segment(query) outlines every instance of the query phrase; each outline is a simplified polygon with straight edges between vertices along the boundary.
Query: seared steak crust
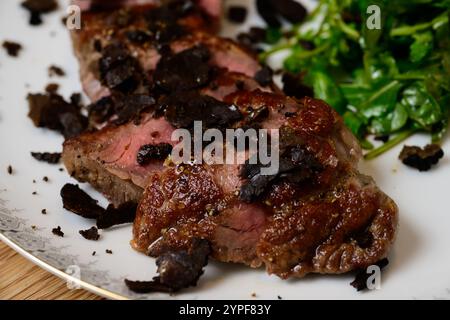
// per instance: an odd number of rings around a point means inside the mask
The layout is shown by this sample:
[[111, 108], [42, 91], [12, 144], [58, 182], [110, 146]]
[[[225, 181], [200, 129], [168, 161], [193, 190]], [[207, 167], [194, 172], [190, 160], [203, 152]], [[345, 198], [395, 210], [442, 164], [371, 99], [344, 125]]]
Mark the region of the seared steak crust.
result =
[[[190, 173], [186, 173], [174, 180], [175, 168], [166, 173], [170, 179], [155, 177], [155, 182], [149, 185], [144, 194], [134, 226], [134, 239], [132, 243], [135, 248], [154, 256], [158, 256], [169, 250], [189, 247], [191, 240], [196, 237], [208, 239], [213, 247], [213, 257], [220, 261], [243, 263], [253, 267], [265, 265], [268, 272], [286, 278], [292, 276], [301, 277], [309, 273], [342, 273], [369, 266], [386, 256], [394, 240], [398, 217], [396, 204], [377, 188], [372, 179], [355, 173], [338, 182], [329, 190], [294, 190], [299, 188], [288, 183], [275, 184], [271, 193], [263, 203], [249, 204], [241, 202], [230, 194], [221, 197], [217, 203], [205, 198], [207, 204], [199, 209], [199, 196], [205, 194], [205, 186], [196, 184], [195, 174], [191, 179]], [[167, 192], [173, 188], [178, 188], [178, 184], [190, 186], [188, 197], [181, 193]], [[211, 185], [211, 177], [206, 185], [217, 194], [219, 183]], [[207, 171], [203, 168], [194, 167], [186, 170]], [[369, 240], [361, 242], [361, 237]]]

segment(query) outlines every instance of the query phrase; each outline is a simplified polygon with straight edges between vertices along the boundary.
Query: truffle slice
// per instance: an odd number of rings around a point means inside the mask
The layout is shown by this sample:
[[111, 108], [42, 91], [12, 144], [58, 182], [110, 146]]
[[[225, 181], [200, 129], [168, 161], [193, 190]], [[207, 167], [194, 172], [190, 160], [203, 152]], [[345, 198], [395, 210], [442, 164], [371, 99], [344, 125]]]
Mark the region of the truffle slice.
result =
[[422, 148], [415, 146], [404, 146], [404, 147], [399, 156], [399, 159], [406, 165], [419, 170], [420, 171], [428, 171], [432, 166], [437, 164], [441, 158], [443, 158], [444, 154], [443, 150], [439, 145], [435, 144], [430, 144]]

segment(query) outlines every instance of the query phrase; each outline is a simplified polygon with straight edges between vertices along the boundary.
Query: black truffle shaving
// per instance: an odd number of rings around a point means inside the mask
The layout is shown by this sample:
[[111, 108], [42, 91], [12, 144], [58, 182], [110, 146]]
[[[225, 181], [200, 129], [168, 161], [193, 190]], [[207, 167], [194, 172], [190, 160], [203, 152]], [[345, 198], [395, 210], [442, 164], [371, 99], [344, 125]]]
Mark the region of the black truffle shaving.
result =
[[74, 93], [70, 96], [70, 100], [71, 104], [72, 104], [81, 108], [83, 107], [82, 102], [82, 97], [81, 93]]
[[56, 76], [61, 77], [65, 76], [66, 74], [64, 70], [60, 67], [53, 65], [51, 65], [48, 69], [48, 73], [50, 77]]
[[50, 83], [45, 87], [45, 91], [50, 94], [54, 94], [58, 92], [59, 88], [59, 85], [55, 83]]
[[110, 121], [118, 126], [133, 120], [139, 120], [141, 114], [146, 110], [148, 110], [155, 105], [155, 101], [153, 97], [145, 94], [135, 94], [125, 95], [117, 94], [117, 95], [105, 97], [92, 104], [87, 107], [88, 111], [89, 121], [93, 124], [100, 124], [111, 119], [116, 114], [116, 118]]
[[127, 202], [120, 205], [116, 208], [110, 204], [97, 218], [96, 224], [98, 229], [106, 229], [111, 227], [117, 225], [128, 223], [132, 223], [136, 217], [137, 204], [133, 202]]
[[258, 12], [260, 15], [270, 27], [279, 28], [281, 24], [279, 17], [280, 16], [292, 23], [300, 23], [304, 21], [307, 15], [307, 11], [305, 7], [296, 1], [292, 0], [257, 0], [256, 4]]
[[248, 34], [253, 43], [260, 43], [265, 41], [267, 36], [267, 30], [263, 28], [254, 26], [250, 28], [247, 34]]
[[291, 0], [270, 0], [276, 10], [281, 16], [287, 20], [292, 23], [299, 23], [303, 22], [307, 15], [307, 11], [305, 7], [297, 1]]
[[211, 68], [208, 63], [210, 56], [209, 49], [202, 45], [199, 45], [174, 55], [168, 55], [162, 58], [158, 64], [154, 73], [154, 80], [157, 86], [168, 92], [171, 92], [183, 90], [189, 90], [201, 87], [207, 85], [211, 77]]
[[242, 23], [246, 20], [247, 14], [247, 8], [242, 6], [230, 6], [228, 10], [228, 20], [229, 20], [236, 23]]
[[98, 229], [94, 226], [87, 230], [80, 230], [79, 232], [85, 239], [90, 240], [97, 241], [100, 237], [99, 232], [98, 234]]
[[58, 236], [60, 237], [64, 237], [64, 231], [63, 233], [60, 226], [56, 227], [58, 228], [53, 228], [52, 231], [53, 234]]
[[[369, 272], [368, 274], [366, 269], [360, 269], [357, 273], [354, 280], [349, 284], [352, 286], [358, 291], [361, 291], [367, 289], [367, 282], [368, 278], [372, 275]], [[375, 265], [377, 265], [382, 271], [389, 263], [388, 258], [384, 258], [376, 263]]]
[[284, 73], [282, 77], [283, 88], [283, 92], [288, 96], [298, 98], [300, 99], [306, 96], [310, 97], [314, 97], [314, 92], [312, 88], [308, 86], [303, 83], [302, 75], [295, 75], [291, 73]]
[[254, 77], [257, 82], [262, 86], [265, 87], [270, 85], [273, 81], [273, 71], [270, 67], [266, 66], [264, 66], [257, 72], [256, 73]]
[[162, 160], [166, 159], [168, 155], [172, 152], [172, 145], [165, 143], [161, 143], [155, 145], [149, 144], [141, 146], [138, 152], [137, 156], [137, 160], [138, 164], [143, 166], [147, 164], [153, 160]]
[[434, 144], [430, 144], [422, 148], [414, 146], [404, 146], [404, 147], [399, 156], [399, 159], [406, 165], [417, 169], [422, 172], [423, 171], [428, 171], [432, 166], [437, 164], [444, 155], [442, 148], [438, 145]]
[[52, 153], [46, 152], [42, 153], [38, 152], [31, 152], [32, 157], [39, 161], [48, 162], [46, 163], [52, 164], [58, 164], [61, 158], [61, 153]]
[[248, 180], [241, 187], [239, 197], [242, 201], [250, 203], [258, 200], [268, 189], [270, 185], [278, 179], [283, 179], [289, 182], [297, 184], [308, 180], [323, 169], [322, 167], [312, 154], [310, 154], [302, 145], [295, 145], [287, 148], [281, 155], [278, 171], [272, 175], [263, 175], [260, 170], [265, 167], [259, 163], [255, 164], [250, 164], [248, 159], [240, 171], [240, 176]]
[[54, 0], [27, 0], [22, 2], [22, 6], [30, 12], [30, 19], [29, 21], [30, 25], [38, 25], [42, 24], [42, 20], [41, 15], [47, 13], [54, 11], [58, 8], [58, 3]]
[[17, 57], [22, 49], [23, 48], [21, 44], [15, 42], [9, 41], [4, 41], [2, 45], [2, 46], [6, 51], [9, 56], [13, 57]]
[[161, 284], [158, 280], [148, 281], [134, 281], [126, 279], [124, 281], [127, 287], [132, 291], [136, 293], [149, 293], [156, 292], [169, 293], [173, 293], [174, 291], [173, 289], [168, 286]]
[[60, 123], [62, 127], [62, 132], [65, 138], [75, 137], [79, 135], [87, 129], [88, 123], [87, 118], [79, 113], [68, 112], [60, 114], [59, 119]]
[[202, 121], [203, 127], [206, 128], [224, 128], [233, 123], [242, 119], [242, 115], [235, 106], [231, 106], [212, 97], [202, 95], [197, 92], [192, 91], [190, 92], [180, 92], [162, 99], [159, 104], [158, 108], [165, 111], [164, 115], [167, 121], [177, 128], [184, 128], [188, 129], [192, 127], [195, 121]]
[[151, 40], [151, 36], [146, 31], [140, 30], [131, 30], [126, 33], [126, 36], [129, 41], [133, 43], [142, 45], [143, 44], [150, 41]]
[[374, 140], [383, 142], [384, 143], [388, 142], [390, 138], [390, 135], [379, 135], [381, 136], [376, 136], [375, 135]]
[[100, 78], [101, 78], [103, 84], [109, 88], [124, 93], [128, 93], [134, 91], [140, 83], [142, 79], [142, 73], [139, 67], [139, 63], [137, 61], [121, 43], [113, 43], [103, 48], [102, 53], [103, 54], [99, 61]]
[[270, 27], [278, 28], [281, 27], [281, 23], [277, 15], [277, 11], [276, 11], [272, 0], [256, 0], [256, 4], [257, 10], [259, 14]]
[[89, 121], [95, 124], [99, 124], [103, 123], [111, 118], [115, 112], [115, 106], [113, 98], [111, 96], [107, 96], [100, 99], [87, 107], [88, 113]]
[[118, 119], [114, 120], [114, 124], [119, 125], [126, 123], [132, 120], [138, 120], [142, 112], [154, 106], [155, 104], [155, 100], [152, 96], [141, 94], [132, 94], [115, 99], [114, 108], [115, 113]]
[[64, 208], [82, 217], [89, 219], [96, 219], [96, 224], [98, 229], [105, 229], [116, 225], [133, 222], [136, 214], [137, 204], [133, 202], [126, 202], [116, 207], [111, 204], [105, 209], [98, 205], [98, 202], [87, 194], [87, 193], [80, 189], [78, 185], [67, 184], [60, 190]]
[[43, 127], [61, 132], [66, 138], [77, 136], [88, 128], [88, 119], [81, 112], [81, 105], [65, 101], [63, 97], [55, 93], [48, 93], [46, 94], [29, 94], [27, 99], [29, 104], [29, 115], [36, 127]]
[[191, 247], [189, 251], [183, 251], [185, 250], [164, 253], [156, 259], [157, 270], [159, 276], [154, 277], [152, 281], [131, 281], [125, 278], [125, 283], [129, 289], [135, 292], [140, 293], [161, 292], [172, 293], [191, 286], [196, 286], [198, 280], [203, 273], [203, 267], [206, 266], [211, 250], [209, 241], [201, 239], [194, 239]]
[[147, 21], [149, 34], [152, 40], [159, 46], [169, 43], [182, 36], [186, 33], [184, 27], [179, 24], [178, 20], [191, 12], [196, 7], [192, 1], [180, 1], [168, 1], [157, 8], [150, 10], [146, 15], [146, 19]]
[[97, 204], [99, 203], [87, 194], [87, 193], [80, 189], [78, 185], [67, 184], [62, 187], [60, 194], [62, 198], [64, 208], [76, 214], [85, 218], [91, 219], [95, 219], [99, 217], [105, 210]]
[[239, 43], [248, 49], [255, 52], [259, 52], [261, 49], [258, 45], [266, 40], [266, 36], [267, 32], [264, 28], [256, 27], [251, 27], [249, 31], [247, 32], [240, 33], [237, 35], [237, 39]]

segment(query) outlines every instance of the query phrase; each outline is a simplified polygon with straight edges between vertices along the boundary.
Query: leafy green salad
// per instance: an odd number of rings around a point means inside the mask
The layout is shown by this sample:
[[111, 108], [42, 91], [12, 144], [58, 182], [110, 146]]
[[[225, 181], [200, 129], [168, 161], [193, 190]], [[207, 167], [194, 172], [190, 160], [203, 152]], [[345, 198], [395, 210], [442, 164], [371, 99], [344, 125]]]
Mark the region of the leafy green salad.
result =
[[[304, 22], [283, 33], [277, 29], [270, 29], [268, 33], [272, 46], [259, 56], [263, 62], [281, 50], [290, 50], [282, 66], [286, 71], [301, 75], [303, 83], [313, 88], [315, 97], [326, 101], [343, 116], [346, 124], [360, 140], [363, 148], [367, 150], [366, 159], [374, 158], [398, 144], [416, 132], [427, 132], [434, 143], [439, 143], [447, 130], [450, 112], [450, 32], [449, 28], [450, 0], [320, 0], [318, 6]], [[375, 148], [368, 137], [372, 135], [383, 140], [384, 144]]]

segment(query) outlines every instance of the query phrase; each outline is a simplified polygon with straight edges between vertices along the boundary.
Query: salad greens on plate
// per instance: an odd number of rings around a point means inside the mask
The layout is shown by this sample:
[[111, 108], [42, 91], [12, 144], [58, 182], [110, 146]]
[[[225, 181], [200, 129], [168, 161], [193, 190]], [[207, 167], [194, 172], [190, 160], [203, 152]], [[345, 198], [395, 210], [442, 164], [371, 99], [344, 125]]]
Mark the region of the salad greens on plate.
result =
[[[449, 28], [450, 0], [320, 0], [318, 6], [303, 23], [295, 25], [287, 33], [273, 28], [269, 31], [271, 46], [259, 56], [264, 61], [279, 51], [289, 50], [289, 55], [284, 61], [283, 67], [286, 71], [301, 75], [303, 82], [313, 88], [315, 97], [326, 101], [343, 116], [346, 124], [359, 139], [363, 148], [369, 150], [365, 157], [370, 160], [388, 150], [416, 132], [427, 132], [434, 143], [439, 143], [448, 128], [450, 105], [450, 32]], [[377, 148], [367, 139], [371, 135], [379, 138], [385, 142]]]

